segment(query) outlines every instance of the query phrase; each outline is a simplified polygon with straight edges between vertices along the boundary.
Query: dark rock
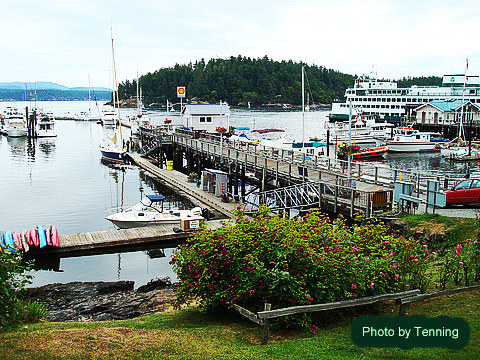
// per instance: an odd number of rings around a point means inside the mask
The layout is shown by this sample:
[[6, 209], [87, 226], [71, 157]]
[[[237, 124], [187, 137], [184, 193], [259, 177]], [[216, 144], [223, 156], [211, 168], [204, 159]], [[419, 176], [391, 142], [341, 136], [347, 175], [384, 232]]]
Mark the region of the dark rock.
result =
[[89, 282], [85, 283], [77, 282], [65, 284], [52, 284], [36, 288], [29, 288], [22, 294], [26, 300], [35, 300], [46, 305], [51, 313], [46, 317], [47, 321], [63, 322], [72, 321], [100, 321], [132, 318], [161, 311], [174, 303], [175, 297], [168, 276], [152, 280], [142, 287], [142, 291], [134, 291], [134, 282], [130, 281], [108, 282]]
[[134, 289], [134, 281], [120, 281], [116, 282], [102, 282], [97, 284], [96, 290], [97, 290], [99, 294], [105, 294], [114, 293], [120, 291], [130, 291]]
[[172, 285], [169, 277], [159, 277], [155, 279], [153, 279], [146, 284], [139, 287], [136, 291], [140, 293], [144, 293], [149, 292], [155, 290], [163, 289]]

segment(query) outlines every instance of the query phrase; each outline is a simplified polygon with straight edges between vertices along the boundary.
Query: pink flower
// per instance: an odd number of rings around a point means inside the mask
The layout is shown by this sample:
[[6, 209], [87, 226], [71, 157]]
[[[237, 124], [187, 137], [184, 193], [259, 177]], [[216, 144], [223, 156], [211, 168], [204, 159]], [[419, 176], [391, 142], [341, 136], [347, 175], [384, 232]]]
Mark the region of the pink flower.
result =
[[457, 247], [458, 250], [462, 250], [462, 245], [460, 244], [458, 244]]
[[391, 242], [387, 240], [383, 242], [386, 244], [389, 244]]
[[465, 264], [463, 262], [459, 262], [459, 264], [463, 266]]
[[416, 258], [413, 260], [416, 262], [418, 262], [418, 259]]
[[383, 272], [378, 273], [381, 275], [383, 275]]
[[[477, 244], [479, 242], [476, 240], [472, 242], [474, 243], [472, 244]], [[479, 231], [480, 233], [480, 230]]]
[[351, 287], [352, 290], [357, 289], [357, 285], [356, 284], [352, 284]]
[[369, 256], [365, 256], [365, 263], [368, 263], [370, 261]]
[[456, 250], [456, 255], [459, 256], [460, 256], [460, 254], [458, 250]]
[[391, 253], [390, 252], [389, 257], [392, 257], [394, 254], [392, 250]]
[[353, 294], [353, 297], [356, 298], [357, 298], [357, 294]]
[[371, 280], [370, 287], [371, 289], [374, 285], [374, 282], [372, 281]]
[[399, 274], [395, 274], [395, 276], [398, 280], [399, 277]]
[[313, 298], [312, 297], [308, 297], [307, 300], [309, 300], [311, 303], [313, 300]]
[[394, 262], [392, 267], [394, 270], [397, 269], [398, 266], [397, 266], [395, 262]]

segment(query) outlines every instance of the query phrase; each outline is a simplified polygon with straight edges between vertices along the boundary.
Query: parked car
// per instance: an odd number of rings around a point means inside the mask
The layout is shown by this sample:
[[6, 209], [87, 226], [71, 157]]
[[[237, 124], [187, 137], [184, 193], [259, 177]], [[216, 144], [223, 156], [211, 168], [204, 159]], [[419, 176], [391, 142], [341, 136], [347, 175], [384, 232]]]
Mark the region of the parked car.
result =
[[447, 206], [454, 204], [465, 204], [480, 203], [480, 178], [474, 178], [470, 179], [466, 179], [459, 182], [449, 190], [445, 191], [446, 195], [446, 202]]

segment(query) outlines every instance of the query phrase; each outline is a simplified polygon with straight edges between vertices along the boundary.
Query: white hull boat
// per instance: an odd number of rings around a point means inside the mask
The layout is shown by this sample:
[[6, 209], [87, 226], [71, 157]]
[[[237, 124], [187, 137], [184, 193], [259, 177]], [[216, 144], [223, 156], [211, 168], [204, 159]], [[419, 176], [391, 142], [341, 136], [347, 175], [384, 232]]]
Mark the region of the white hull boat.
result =
[[[202, 210], [200, 207], [196, 207], [190, 210], [167, 210], [163, 209], [163, 202], [165, 198], [161, 195], [146, 195], [140, 202], [133, 206], [128, 208], [123, 211], [117, 212], [107, 216], [106, 219], [108, 220], [120, 228], [126, 229], [130, 228], [169, 224], [174, 224], [179, 225], [181, 220], [190, 218], [199, 220], [203, 219], [202, 215]], [[107, 210], [110, 212], [114, 212], [120, 210], [118, 208]]]
[[56, 131], [55, 130], [55, 120], [53, 114], [49, 113], [40, 116], [40, 118], [37, 123], [36, 130], [36, 136], [40, 138], [41, 137], [56, 137], [57, 135]]
[[389, 148], [388, 152], [402, 152], [406, 153], [417, 152], [436, 152], [440, 151], [440, 145], [448, 141], [440, 138], [440, 135], [436, 133], [426, 132], [421, 132], [409, 127], [400, 127], [394, 129], [393, 138], [386, 141], [386, 144]]

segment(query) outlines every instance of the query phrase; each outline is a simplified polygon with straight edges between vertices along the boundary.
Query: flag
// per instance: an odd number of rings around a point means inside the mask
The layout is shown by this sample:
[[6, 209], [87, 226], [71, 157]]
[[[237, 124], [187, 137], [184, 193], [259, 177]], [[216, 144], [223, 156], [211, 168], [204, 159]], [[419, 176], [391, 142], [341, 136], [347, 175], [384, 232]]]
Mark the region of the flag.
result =
[[465, 70], [468, 70], [468, 58], [466, 58], [466, 65]]

